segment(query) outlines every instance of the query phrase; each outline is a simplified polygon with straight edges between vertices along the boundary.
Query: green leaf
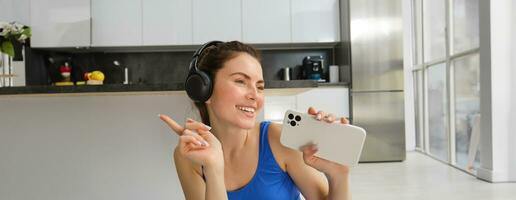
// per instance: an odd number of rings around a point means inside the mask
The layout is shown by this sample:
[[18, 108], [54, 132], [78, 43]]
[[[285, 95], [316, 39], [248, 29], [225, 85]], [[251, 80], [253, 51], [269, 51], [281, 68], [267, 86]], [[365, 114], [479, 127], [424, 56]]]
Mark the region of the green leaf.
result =
[[27, 27], [23, 29], [21, 33], [22, 34], [24, 34], [27, 35], [30, 39], [31, 35], [31, 28], [29, 27]]
[[1, 46], [0, 50], [4, 53], [12, 57], [14, 57], [14, 49], [13, 44], [9, 41], [3, 41], [1, 45]]

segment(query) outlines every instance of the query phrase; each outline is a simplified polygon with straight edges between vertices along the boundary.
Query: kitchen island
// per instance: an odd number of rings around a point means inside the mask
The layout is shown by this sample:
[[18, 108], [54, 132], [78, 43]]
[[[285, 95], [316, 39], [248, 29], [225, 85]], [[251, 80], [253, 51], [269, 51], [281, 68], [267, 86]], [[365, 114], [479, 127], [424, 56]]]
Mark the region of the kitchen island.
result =
[[[184, 91], [182, 83], [168, 85], [115, 85], [93, 86], [44, 86], [0, 88], [0, 153], [2, 174], [0, 184], [0, 199], [37, 199], [42, 196], [48, 199], [96, 199], [177, 199], [182, 197], [182, 192], [171, 155], [179, 138], [158, 118], [157, 114], [167, 114], [182, 124], [187, 117], [199, 119], [196, 110]], [[257, 120], [269, 119], [276, 120], [285, 109], [294, 109], [303, 110], [309, 105], [333, 112], [339, 112], [347, 116], [347, 84], [319, 84], [312, 81], [268, 81], [266, 85], [264, 110]]]

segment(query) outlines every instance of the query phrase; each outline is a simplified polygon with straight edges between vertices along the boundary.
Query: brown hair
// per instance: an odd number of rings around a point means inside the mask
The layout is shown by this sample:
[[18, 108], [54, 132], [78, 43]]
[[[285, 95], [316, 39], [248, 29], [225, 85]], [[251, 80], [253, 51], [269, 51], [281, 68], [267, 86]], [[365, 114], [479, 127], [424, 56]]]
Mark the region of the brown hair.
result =
[[[210, 77], [214, 86], [216, 73], [223, 67], [224, 63], [231, 59], [235, 57], [240, 53], [246, 53], [257, 59], [260, 63], [260, 53], [253, 47], [249, 45], [242, 43], [238, 41], [230, 41], [211, 46], [203, 50], [202, 54], [200, 56], [198, 65], [201, 70], [207, 73]], [[210, 126], [210, 123], [208, 111], [205, 102], [198, 102], [194, 104], [198, 109], [203, 123]]]

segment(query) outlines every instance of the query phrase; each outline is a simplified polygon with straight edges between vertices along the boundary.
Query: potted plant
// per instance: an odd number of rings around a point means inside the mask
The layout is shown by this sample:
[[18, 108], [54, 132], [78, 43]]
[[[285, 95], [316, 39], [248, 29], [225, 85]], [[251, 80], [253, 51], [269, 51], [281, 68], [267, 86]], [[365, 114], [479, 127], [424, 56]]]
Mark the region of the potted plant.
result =
[[14, 22], [9, 23], [0, 21], [0, 53], [4, 53], [12, 57], [15, 61], [23, 59], [22, 54], [22, 45], [27, 44], [28, 40], [31, 36], [31, 31], [30, 27]]

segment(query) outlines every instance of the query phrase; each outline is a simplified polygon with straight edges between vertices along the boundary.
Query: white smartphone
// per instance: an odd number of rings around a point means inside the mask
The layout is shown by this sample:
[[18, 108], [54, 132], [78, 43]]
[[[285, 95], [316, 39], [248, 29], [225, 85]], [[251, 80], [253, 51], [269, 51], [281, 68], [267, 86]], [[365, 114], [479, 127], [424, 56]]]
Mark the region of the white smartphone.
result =
[[299, 150], [300, 147], [309, 143], [317, 144], [319, 150], [316, 154], [316, 156], [338, 163], [350, 166], [357, 166], [366, 136], [366, 131], [362, 128], [348, 124], [334, 123], [330, 123], [323, 121], [316, 120], [312, 115], [291, 110], [287, 110], [283, 121], [281, 137], [281, 143], [288, 147]]

